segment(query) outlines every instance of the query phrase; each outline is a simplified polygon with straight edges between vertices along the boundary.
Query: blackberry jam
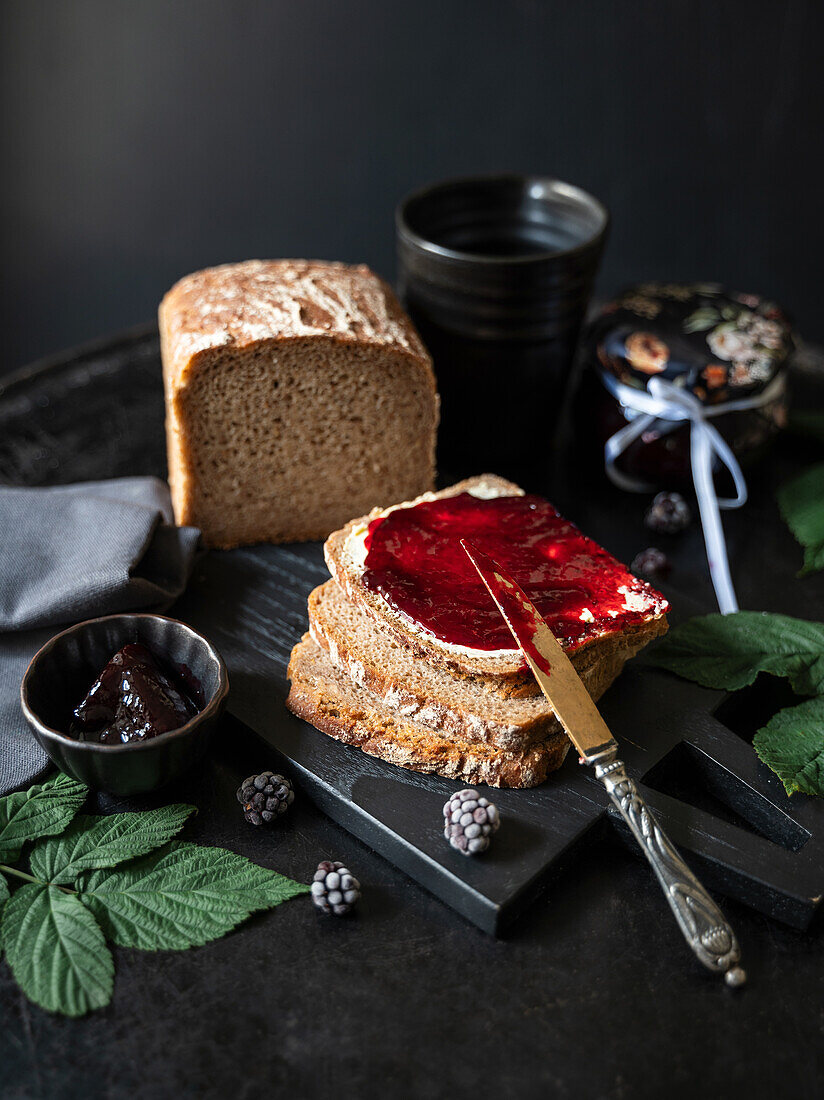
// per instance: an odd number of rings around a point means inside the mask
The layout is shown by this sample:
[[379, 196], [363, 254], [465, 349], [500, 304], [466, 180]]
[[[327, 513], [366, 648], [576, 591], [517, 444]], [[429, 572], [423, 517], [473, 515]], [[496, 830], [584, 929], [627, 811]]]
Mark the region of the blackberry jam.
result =
[[131, 642], [113, 656], [73, 713], [72, 733], [83, 740], [94, 740], [104, 744], [125, 744], [148, 739], [181, 727], [197, 714], [200, 708], [196, 699], [200, 689], [186, 669], [176, 672], [144, 645]]

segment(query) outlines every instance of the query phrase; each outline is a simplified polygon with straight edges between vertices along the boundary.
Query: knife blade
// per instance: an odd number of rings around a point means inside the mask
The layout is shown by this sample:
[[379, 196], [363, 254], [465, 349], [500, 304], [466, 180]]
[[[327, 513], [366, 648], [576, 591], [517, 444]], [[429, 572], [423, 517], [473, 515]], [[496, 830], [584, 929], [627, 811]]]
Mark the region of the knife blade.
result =
[[618, 745], [568, 657], [533, 603], [503, 567], [467, 540], [459, 541], [500, 611], [553, 710], [579, 754], [580, 762], [595, 766], [595, 776], [603, 782], [611, 800], [650, 863], [685, 938], [698, 960], [708, 969], [723, 976], [729, 987], [740, 987], [746, 980], [746, 973], [738, 964], [741, 952], [734, 932], [719, 908], [665, 834], [618, 756]]
[[617, 752], [618, 746], [592, 699], [563, 649], [534, 605], [506, 571], [481, 550], [465, 540], [461, 540], [461, 545], [475, 567], [500, 611], [558, 719], [584, 762], [593, 765], [609, 758]]

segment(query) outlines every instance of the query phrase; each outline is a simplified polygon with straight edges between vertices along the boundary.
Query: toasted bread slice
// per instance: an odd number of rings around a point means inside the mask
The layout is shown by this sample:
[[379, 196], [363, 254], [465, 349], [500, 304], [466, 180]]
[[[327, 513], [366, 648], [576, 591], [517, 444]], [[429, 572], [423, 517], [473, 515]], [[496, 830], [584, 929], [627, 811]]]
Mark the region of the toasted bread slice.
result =
[[[348, 599], [360, 607], [375, 620], [385, 625], [402, 644], [431, 664], [464, 676], [489, 678], [497, 682], [495, 690], [507, 697], [536, 693], [538, 689], [519, 650], [515, 647], [502, 653], [488, 653], [449, 645], [401, 615], [378, 593], [367, 588], [362, 582], [364, 567], [363, 556], [357, 553], [369, 522], [394, 509], [468, 492], [481, 498], [523, 495], [523, 490], [511, 482], [491, 474], [483, 474], [463, 481], [433, 494], [427, 494], [412, 501], [373, 512], [352, 522], [329, 536], [323, 549], [330, 571]], [[570, 657], [582, 676], [594, 665], [620, 668], [626, 659], [636, 653], [651, 640], [666, 631], [665, 602], [661, 596], [643, 621], [604, 630], [571, 650]]]
[[[395, 636], [386, 624], [372, 618], [358, 605], [347, 600], [337, 583], [332, 579], [311, 592], [308, 604], [310, 635], [326, 653], [332, 664], [355, 684], [370, 690], [387, 710], [450, 736], [509, 750], [522, 750], [561, 730], [548, 701], [540, 694], [505, 699], [496, 690], [496, 682], [476, 676], [456, 676], [447, 669], [423, 662]], [[579, 672], [592, 697], [598, 699], [618, 675], [631, 650], [626, 647], [589, 661]]]
[[334, 667], [322, 649], [306, 634], [292, 652], [288, 672], [292, 686], [286, 703], [291, 711], [328, 735], [393, 764], [419, 772], [435, 774], [473, 784], [484, 783], [491, 786], [524, 788], [538, 785], [563, 762], [569, 745], [566, 735], [557, 730], [526, 748], [516, 751], [445, 735], [386, 708], [367, 690], [352, 683], [348, 676]]

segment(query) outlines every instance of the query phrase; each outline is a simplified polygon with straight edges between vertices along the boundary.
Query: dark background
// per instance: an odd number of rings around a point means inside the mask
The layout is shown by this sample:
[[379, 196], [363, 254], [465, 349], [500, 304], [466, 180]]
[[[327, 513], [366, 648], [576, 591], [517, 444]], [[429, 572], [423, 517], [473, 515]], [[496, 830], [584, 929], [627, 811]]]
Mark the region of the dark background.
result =
[[[386, 275], [394, 272], [392, 211], [400, 195], [433, 179], [472, 172], [517, 170], [552, 173], [589, 188], [611, 206], [614, 221], [599, 291], [636, 279], [713, 279], [778, 297], [795, 313], [804, 336], [824, 340], [820, 286], [824, 4], [703, 0], [566, 0], [336, 0], [142, 0], [138, 3], [0, 0], [0, 248], [1, 372], [66, 346], [145, 320], [174, 279], [202, 265], [255, 256], [301, 255], [367, 261]], [[221, 844], [301, 878], [321, 855], [345, 860], [365, 883], [361, 911], [351, 924], [325, 923], [296, 901], [204, 950], [154, 955], [118, 950], [114, 1005], [80, 1024], [47, 1016], [16, 991], [8, 968], [0, 967], [0, 1092], [11, 1099], [140, 1096], [355, 1096], [611, 1098], [820, 1097], [824, 1054], [821, 924], [802, 934], [727, 900], [723, 903], [741, 938], [751, 986], [738, 997], [695, 972], [647, 866], [615, 843], [595, 844], [553, 887], [550, 904], [537, 905], [500, 941], [479, 933], [300, 797], [286, 831], [262, 836], [243, 825], [233, 795], [239, 777], [265, 765], [257, 748], [231, 744], [204, 770], [165, 794], [200, 806], [188, 838]], [[124, 383], [107, 416], [91, 415], [84, 395], [90, 374], [75, 370], [76, 425], [63, 401], [21, 384], [21, 426], [9, 444], [26, 472], [58, 469], [67, 478], [139, 469], [160, 442], [161, 392], [150, 424], [127, 396], [138, 374], [123, 360]], [[753, 505], [729, 516], [746, 603], [809, 615], [812, 579], [794, 581], [801, 554], [778, 519], [772, 492], [794, 452], [782, 450], [767, 483], [753, 477]], [[599, 511], [597, 495], [582, 491], [575, 514], [593, 534], [628, 547], [641, 537], [642, 500]], [[696, 527], [678, 556], [674, 577], [689, 587], [704, 570]]]
[[713, 279], [776, 297], [790, 309], [807, 339], [824, 338], [819, 299], [824, 226], [821, 216], [824, 5], [805, 0], [777, 4], [686, 0], [547, 2], [540, 0], [268, 0], [145, 0], [128, 6], [105, 0], [5, 0], [0, 31], [2, 98], [2, 370], [151, 317], [162, 294], [179, 275], [208, 264], [254, 257], [302, 256], [367, 262], [391, 277], [394, 272], [393, 207], [402, 194], [437, 177], [516, 169], [556, 175], [591, 190], [610, 206], [615, 220], [599, 287], [603, 293], [634, 279]]

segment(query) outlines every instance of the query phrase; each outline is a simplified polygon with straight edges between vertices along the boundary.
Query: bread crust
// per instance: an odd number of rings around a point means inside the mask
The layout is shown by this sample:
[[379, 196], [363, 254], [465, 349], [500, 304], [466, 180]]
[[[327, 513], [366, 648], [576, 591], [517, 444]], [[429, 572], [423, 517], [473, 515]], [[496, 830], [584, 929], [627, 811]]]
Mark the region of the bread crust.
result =
[[[349, 604], [346, 610], [356, 621], [357, 630], [348, 629], [340, 606], [347, 601], [332, 579], [312, 591], [308, 600], [309, 632], [314, 642], [324, 651], [334, 667], [356, 685], [372, 693], [384, 707], [429, 728], [473, 742], [490, 744], [505, 750], [522, 750], [561, 729], [552, 709], [540, 691], [536, 695], [503, 699], [494, 689], [494, 683], [479, 677], [462, 677], [417, 659], [404, 645], [398, 645], [386, 625], [365, 615], [356, 605]], [[630, 653], [624, 651], [604, 654], [581, 670], [581, 679], [596, 701], [617, 677]]]
[[[352, 612], [361, 616], [369, 624], [370, 640], [368, 645], [358, 644], [358, 639], [344, 629], [330, 610], [338, 589], [336, 582], [331, 579], [311, 593], [308, 600], [309, 634], [337, 669], [355, 684], [369, 691], [388, 709], [417, 723], [472, 742], [491, 744], [504, 749], [521, 749], [546, 737], [561, 728], [542, 694], [503, 701], [482, 678], [459, 677], [419, 659], [402, 643], [391, 653], [395, 637], [385, 624], [368, 616], [355, 604], [350, 604]], [[508, 709], [509, 713], [504, 721], [489, 716], [495, 702], [499, 710]], [[425, 670], [426, 690], [416, 687], [414, 671]], [[469, 694], [471, 703], [461, 699]]]
[[435, 391], [431, 359], [418, 334], [389, 285], [365, 265], [350, 265], [334, 262], [298, 260], [252, 260], [204, 269], [182, 277], [165, 295], [158, 310], [165, 372], [173, 389], [185, 386], [202, 353], [222, 348], [244, 349], [266, 340], [289, 341], [310, 336], [401, 351], [419, 360]]
[[449, 737], [385, 710], [367, 691], [355, 687], [336, 669], [307, 633], [292, 651], [288, 670], [291, 686], [286, 705], [291, 711], [323, 732], [368, 754], [413, 771], [497, 787], [527, 788], [540, 784], [563, 763], [569, 744], [566, 734], [557, 731], [521, 751], [503, 750], [492, 746]]

